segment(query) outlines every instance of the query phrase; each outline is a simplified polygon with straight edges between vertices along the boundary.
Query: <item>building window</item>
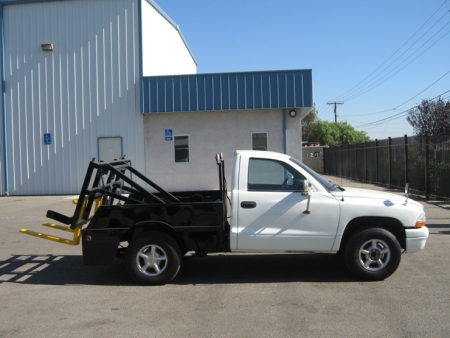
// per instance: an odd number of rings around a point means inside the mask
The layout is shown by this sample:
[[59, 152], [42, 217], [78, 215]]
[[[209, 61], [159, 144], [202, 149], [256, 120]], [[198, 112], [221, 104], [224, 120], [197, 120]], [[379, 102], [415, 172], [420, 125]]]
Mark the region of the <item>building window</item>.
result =
[[189, 136], [174, 136], [174, 142], [175, 158], [175, 162], [189, 162]]
[[267, 133], [252, 133], [252, 150], [262, 150], [267, 151], [268, 137]]

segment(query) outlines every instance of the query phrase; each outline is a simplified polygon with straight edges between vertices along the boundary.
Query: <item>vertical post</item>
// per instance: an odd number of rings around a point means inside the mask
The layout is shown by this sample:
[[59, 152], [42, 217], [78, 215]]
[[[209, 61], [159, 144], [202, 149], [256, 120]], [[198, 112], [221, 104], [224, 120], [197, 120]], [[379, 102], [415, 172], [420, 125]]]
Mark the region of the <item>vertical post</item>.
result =
[[[3, 151], [0, 151], [0, 156], [3, 155], [1, 159], [3, 167], [4, 168], [0, 168], [0, 174], [2, 170], [4, 170], [3, 179], [4, 188], [3, 191], [5, 195], [9, 195], [9, 160], [8, 137], [7, 119], [6, 98], [6, 83], [5, 66], [4, 35], [3, 5], [0, 6], [0, 60], [1, 90], [0, 95], [2, 95], [2, 103], [0, 107], [0, 115], [2, 120], [0, 123], [1, 128], [3, 128], [3, 143], [0, 147], [3, 147]], [[0, 177], [1, 180], [1, 174]]]
[[334, 105], [335, 122], [336, 124], [337, 122], [337, 116], [338, 118], [337, 109], [337, 105], [340, 104], [344, 104], [344, 102], [327, 102], [328, 105]]
[[426, 199], [428, 200], [430, 196], [430, 184], [429, 157], [429, 142], [428, 135], [426, 132], [425, 137], [425, 183]]
[[[284, 154], [287, 154], [287, 134], [286, 129], [287, 131], [286, 117], [286, 113], [287, 115], [286, 109], [283, 109], [282, 111], [282, 115], [283, 133], [283, 148]], [[303, 155], [300, 160], [303, 162]], [[300, 131], [301, 133], [301, 128]], [[302, 137], [303, 139], [303, 134]]]
[[405, 166], [404, 171], [405, 169], [405, 185], [409, 182], [409, 178], [408, 174], [409, 170], [409, 165], [408, 148], [408, 138], [406, 134], [404, 136], [404, 150]]
[[367, 164], [367, 143], [365, 140], [364, 145], [364, 181], [367, 182], [368, 173], [367, 172], [368, 165]]
[[392, 165], [391, 150], [392, 140], [390, 136], [388, 139], [388, 186], [389, 190], [391, 187], [391, 183], [392, 169]]
[[379, 140], [375, 139], [375, 153], [376, 151], [375, 158], [375, 170], [376, 168], [375, 177], [375, 182], [378, 183], [379, 183], [379, 179], [378, 162], [378, 141]]

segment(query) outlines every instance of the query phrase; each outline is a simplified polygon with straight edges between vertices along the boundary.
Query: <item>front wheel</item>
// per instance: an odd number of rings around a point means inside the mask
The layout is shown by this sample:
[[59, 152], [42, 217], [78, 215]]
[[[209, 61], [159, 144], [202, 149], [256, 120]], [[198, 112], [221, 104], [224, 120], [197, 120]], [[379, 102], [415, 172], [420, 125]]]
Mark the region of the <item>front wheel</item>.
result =
[[127, 250], [126, 255], [126, 267], [128, 272], [134, 280], [141, 284], [150, 285], [160, 285], [165, 284], [174, 278], [178, 272], [181, 262], [180, 257], [180, 250], [176, 242], [170, 237], [163, 233], [155, 232], [150, 232], [143, 237], [133, 240]]
[[359, 232], [353, 235], [348, 242], [344, 252], [345, 261], [350, 271], [357, 276], [365, 280], [374, 281], [384, 280], [393, 274], [399, 266], [401, 258], [401, 248], [395, 236], [390, 232], [384, 229], [378, 228], [371, 228]]

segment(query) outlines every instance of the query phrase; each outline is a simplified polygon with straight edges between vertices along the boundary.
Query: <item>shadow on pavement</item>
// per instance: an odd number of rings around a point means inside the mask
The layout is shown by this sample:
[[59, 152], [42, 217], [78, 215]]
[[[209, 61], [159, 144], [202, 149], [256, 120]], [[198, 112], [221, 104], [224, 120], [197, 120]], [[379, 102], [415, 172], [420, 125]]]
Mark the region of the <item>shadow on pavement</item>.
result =
[[47, 255], [13, 255], [8, 260], [0, 262], [0, 283], [7, 282], [23, 284], [54, 285], [75, 285], [79, 284], [96, 285], [134, 285], [133, 281], [127, 276], [124, 264], [114, 264], [99, 267], [85, 266], [83, 264], [81, 256]]
[[[180, 271], [171, 284], [185, 285], [206, 284], [280, 283], [301, 282], [356, 282], [355, 278], [348, 271], [342, 258], [332, 254], [261, 254], [251, 255], [229, 254], [216, 254], [201, 258], [188, 254], [184, 258]], [[14, 255], [7, 260], [0, 262], [0, 283], [7, 282], [21, 284], [46, 285], [109, 285], [136, 286], [136, 284], [128, 275], [123, 261], [117, 260], [107, 266], [83, 266], [82, 256], [46, 255]]]

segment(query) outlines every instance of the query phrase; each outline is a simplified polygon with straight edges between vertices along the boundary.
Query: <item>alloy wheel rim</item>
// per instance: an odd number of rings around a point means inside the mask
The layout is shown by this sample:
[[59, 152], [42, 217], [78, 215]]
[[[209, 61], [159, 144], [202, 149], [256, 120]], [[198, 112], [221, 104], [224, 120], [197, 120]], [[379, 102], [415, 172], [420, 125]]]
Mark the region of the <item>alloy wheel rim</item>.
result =
[[390, 260], [391, 256], [391, 252], [389, 247], [384, 241], [377, 239], [372, 239], [367, 241], [360, 247], [359, 254], [359, 261], [361, 265], [365, 270], [372, 271], [378, 271], [386, 267]]
[[136, 265], [141, 273], [147, 276], [154, 277], [160, 275], [166, 268], [168, 259], [166, 254], [164, 250], [160, 247], [156, 245], [146, 245], [140, 249], [136, 256]]

